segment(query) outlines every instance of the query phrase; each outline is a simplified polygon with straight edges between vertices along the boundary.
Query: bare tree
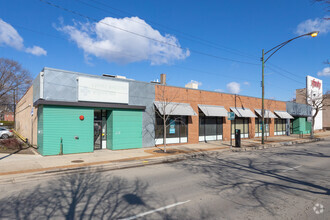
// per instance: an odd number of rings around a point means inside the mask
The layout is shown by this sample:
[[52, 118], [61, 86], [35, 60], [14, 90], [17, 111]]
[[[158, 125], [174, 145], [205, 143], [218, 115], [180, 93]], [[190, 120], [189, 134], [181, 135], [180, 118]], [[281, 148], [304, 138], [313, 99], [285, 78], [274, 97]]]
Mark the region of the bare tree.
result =
[[[266, 109], [265, 107], [265, 131], [266, 133], [265, 138], [266, 142], [268, 139], [269, 134], [270, 136], [270, 124], [271, 118], [270, 119], [271, 114], [271, 111], [270, 110], [272, 106], [272, 103], [276, 103], [273, 98], [269, 98], [271, 99], [266, 100], [265, 105]], [[268, 136], [267, 134], [268, 132]]]
[[[330, 0], [312, 0], [314, 4], [315, 3], [321, 3], [319, 4], [325, 5], [325, 11], [329, 12], [330, 10]], [[323, 18], [326, 20], [330, 20], [330, 19], [328, 16], [327, 18]]]
[[307, 102], [312, 108], [312, 117], [311, 134], [311, 138], [314, 138], [314, 131], [315, 119], [319, 112], [325, 109], [323, 108], [325, 107], [329, 107], [330, 105], [330, 104], [326, 103], [326, 99], [330, 94], [329, 90], [325, 95], [318, 93], [312, 90], [311, 92], [307, 94]]
[[158, 89], [156, 100], [158, 100], [156, 105], [157, 109], [155, 110], [155, 114], [159, 116], [162, 120], [163, 125], [162, 129], [163, 135], [163, 140], [164, 152], [166, 152], [166, 145], [167, 147], [166, 138], [167, 138], [166, 129], [174, 123], [179, 121], [182, 122], [181, 118], [180, 116], [176, 117], [175, 118], [170, 120], [170, 116], [173, 115], [174, 111], [175, 111], [179, 104], [179, 103], [174, 102], [178, 96], [178, 93], [176, 93], [170, 92], [174, 90], [172, 90], [166, 89], [168, 88], [164, 85], [157, 85], [157, 89]]
[[330, 62], [328, 58], [327, 60], [323, 62], [324, 64], [329, 65], [330, 65]]
[[14, 100], [18, 100], [28, 88], [31, 84], [31, 77], [29, 72], [25, 69], [16, 61], [4, 58], [0, 58], [0, 103], [2, 104], [1, 108], [5, 108], [14, 110], [12, 106], [14, 106], [15, 102]]

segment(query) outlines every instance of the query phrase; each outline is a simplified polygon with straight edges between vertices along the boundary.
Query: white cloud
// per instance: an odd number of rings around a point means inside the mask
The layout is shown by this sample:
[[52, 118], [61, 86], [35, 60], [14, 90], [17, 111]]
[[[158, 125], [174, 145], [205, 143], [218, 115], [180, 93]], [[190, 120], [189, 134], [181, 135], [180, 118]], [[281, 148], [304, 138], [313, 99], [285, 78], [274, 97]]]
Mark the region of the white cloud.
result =
[[[168, 34], [162, 35], [143, 20], [137, 17], [127, 17], [120, 19], [109, 17], [105, 17], [105, 18], [96, 23], [74, 23], [74, 25], [63, 25], [60, 27], [55, 28], [69, 35], [70, 39], [76, 43], [78, 47], [84, 51], [85, 56], [92, 55], [107, 60], [108, 62], [127, 63], [142, 61], [149, 61], [154, 65], [167, 63], [171, 63], [172, 61], [184, 59], [190, 55], [190, 51], [179, 48], [180, 46], [177, 38]], [[147, 37], [148, 38], [142, 37], [122, 30], [127, 30]], [[157, 41], [151, 40], [146, 38], [156, 39]], [[114, 26], [118, 28], [110, 27]]]
[[23, 40], [22, 38], [15, 29], [9, 24], [4, 21], [0, 18], [0, 45], [6, 45], [14, 48], [18, 50], [24, 49]]
[[26, 48], [25, 52], [26, 51], [28, 53], [30, 53], [37, 56], [45, 55], [45, 56], [47, 55], [47, 51], [42, 48], [38, 46], [32, 46], [34, 47]]
[[325, 67], [323, 70], [318, 72], [317, 75], [320, 76], [330, 76], [330, 67]]
[[222, 89], [216, 89], [213, 91], [220, 92], [224, 92], [224, 90]]
[[242, 83], [245, 84], [243, 85], [250, 86], [250, 83], [246, 81]]
[[240, 88], [240, 84], [236, 82], [231, 82], [226, 85], [227, 89], [230, 93], [238, 94], [241, 90]]
[[42, 55], [46, 55], [47, 53], [44, 49], [38, 46], [34, 46], [31, 48], [25, 48], [23, 41], [23, 39], [19, 34], [14, 27], [4, 21], [0, 18], [0, 46], [7, 46], [12, 47], [18, 50], [33, 54], [38, 56]]
[[329, 20], [317, 18], [313, 20], [311, 19], [309, 19], [303, 22], [302, 22], [297, 26], [296, 33], [301, 35], [302, 34], [308, 33], [314, 31], [319, 31], [320, 34], [325, 34], [330, 31], [330, 20]]

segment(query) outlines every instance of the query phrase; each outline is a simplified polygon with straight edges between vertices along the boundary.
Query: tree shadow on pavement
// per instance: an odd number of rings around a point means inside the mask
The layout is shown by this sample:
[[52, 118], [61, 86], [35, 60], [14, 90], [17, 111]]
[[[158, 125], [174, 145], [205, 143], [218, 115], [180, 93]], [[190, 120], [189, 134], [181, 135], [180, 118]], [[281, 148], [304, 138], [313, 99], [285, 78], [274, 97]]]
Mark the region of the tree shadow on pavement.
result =
[[[99, 219], [127, 219], [140, 213], [144, 213], [168, 205], [164, 203], [174, 202], [156, 195], [148, 190], [148, 184], [138, 179], [131, 181], [118, 177], [102, 175], [98, 172], [83, 172], [85, 173], [70, 174], [62, 176], [58, 180], [54, 179], [50, 180], [45, 184], [39, 185], [30, 190], [9, 196], [0, 200], [0, 219]], [[200, 216], [189, 216], [184, 208], [176, 207], [168, 209], [160, 210], [152, 214], [152, 219], [198, 219], [202, 218], [207, 219], [208, 215], [204, 210], [200, 210]], [[150, 219], [150, 215], [145, 215], [138, 219]]]
[[260, 210], [261, 208], [271, 215], [275, 215], [278, 209], [275, 204], [287, 204], [289, 196], [293, 196], [301, 198], [310, 199], [310, 195], [317, 196], [315, 195], [328, 197], [330, 193], [329, 185], [325, 180], [322, 186], [318, 180], [324, 178], [324, 173], [320, 174], [316, 173], [311, 176], [300, 175], [296, 173], [294, 174], [285, 172], [285, 169], [292, 167], [293, 163], [274, 159], [268, 155], [261, 153], [254, 156], [250, 153], [234, 156], [223, 155], [219, 156], [213, 156], [205, 155], [201, 157], [190, 160], [186, 160], [179, 163], [171, 164], [177, 168], [183, 168], [194, 174], [203, 174], [207, 176], [201, 183], [202, 186], [234, 204], [236, 208], [243, 208], [252, 211]]

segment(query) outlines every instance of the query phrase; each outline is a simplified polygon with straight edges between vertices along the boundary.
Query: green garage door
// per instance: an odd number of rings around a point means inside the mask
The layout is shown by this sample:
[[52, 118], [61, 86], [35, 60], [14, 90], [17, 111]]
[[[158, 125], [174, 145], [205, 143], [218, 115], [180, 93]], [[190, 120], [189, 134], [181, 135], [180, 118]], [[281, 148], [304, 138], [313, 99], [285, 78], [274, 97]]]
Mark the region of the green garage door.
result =
[[[89, 152], [93, 152], [93, 132], [94, 110], [93, 108], [76, 107], [58, 106], [43, 106], [42, 115], [42, 125], [38, 125], [43, 128], [40, 132], [38, 127], [38, 134], [42, 132], [42, 137], [38, 138], [38, 145], [40, 149], [39, 152], [43, 155], [56, 155], [60, 154], [61, 139], [62, 139], [63, 149], [64, 154], [78, 153]], [[84, 120], [80, 120], [79, 116], [84, 116]]]
[[144, 111], [140, 110], [113, 109], [115, 110], [108, 111], [107, 128], [107, 148], [113, 150], [127, 149], [136, 148], [142, 148], [142, 117]]

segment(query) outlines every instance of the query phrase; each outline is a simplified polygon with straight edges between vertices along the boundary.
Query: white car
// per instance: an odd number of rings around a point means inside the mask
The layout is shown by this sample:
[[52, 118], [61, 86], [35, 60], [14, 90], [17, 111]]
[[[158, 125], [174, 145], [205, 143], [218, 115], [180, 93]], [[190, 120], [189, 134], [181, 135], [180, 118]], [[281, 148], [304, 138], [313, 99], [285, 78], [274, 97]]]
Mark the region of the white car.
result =
[[8, 128], [0, 127], [0, 138], [5, 139], [13, 136], [14, 135], [12, 131], [13, 130], [6, 129]]

